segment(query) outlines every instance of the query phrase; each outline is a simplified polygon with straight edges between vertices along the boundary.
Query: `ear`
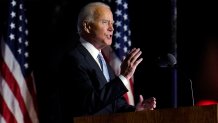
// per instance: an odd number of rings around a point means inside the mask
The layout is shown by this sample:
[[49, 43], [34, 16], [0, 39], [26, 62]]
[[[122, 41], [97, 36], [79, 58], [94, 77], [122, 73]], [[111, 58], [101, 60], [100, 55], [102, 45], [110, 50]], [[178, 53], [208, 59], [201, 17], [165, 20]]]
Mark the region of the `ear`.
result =
[[91, 26], [90, 25], [87, 21], [84, 21], [83, 23], [83, 27], [85, 31], [85, 32], [90, 33]]

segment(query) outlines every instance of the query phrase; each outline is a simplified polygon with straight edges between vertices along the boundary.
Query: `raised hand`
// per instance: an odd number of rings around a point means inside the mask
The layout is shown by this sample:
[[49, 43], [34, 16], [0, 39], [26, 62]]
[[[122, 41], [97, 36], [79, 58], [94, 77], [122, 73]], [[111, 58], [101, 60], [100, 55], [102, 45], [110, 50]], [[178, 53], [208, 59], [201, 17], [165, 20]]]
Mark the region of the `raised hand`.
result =
[[144, 58], [139, 58], [142, 53], [139, 48], [133, 48], [128, 54], [124, 60], [123, 61], [121, 65], [121, 73], [119, 73], [125, 77], [129, 80], [133, 75], [136, 69], [136, 68], [143, 59]]

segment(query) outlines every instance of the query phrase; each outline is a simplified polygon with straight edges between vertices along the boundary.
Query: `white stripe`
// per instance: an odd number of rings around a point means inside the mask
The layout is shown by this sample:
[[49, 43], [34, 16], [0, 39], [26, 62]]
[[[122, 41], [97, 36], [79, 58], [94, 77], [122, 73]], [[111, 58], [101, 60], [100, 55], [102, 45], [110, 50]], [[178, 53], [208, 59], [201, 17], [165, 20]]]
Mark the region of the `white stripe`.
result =
[[0, 123], [6, 123], [6, 122], [3, 116], [0, 114]]
[[130, 81], [128, 85], [126, 85], [126, 86], [129, 91], [127, 93], [128, 98], [129, 102], [129, 104], [134, 106], [134, 100], [133, 96], [134, 98], [133, 93], [130, 85]]
[[17, 61], [16, 60], [16, 59], [12, 53], [10, 49], [6, 44], [2, 42], [1, 47], [2, 45], [2, 55], [5, 62], [9, 68], [10, 71], [13, 71], [13, 76], [14, 74], [15, 79], [18, 83], [21, 93], [22, 97], [24, 100], [24, 102], [29, 113], [30, 118], [32, 121], [32, 123], [37, 123], [39, 122], [37, 117], [33, 102], [32, 98], [27, 87], [25, 80], [23, 77], [20, 67]]
[[0, 77], [0, 83], [1, 81], [0, 88], [0, 93], [5, 101], [7, 106], [14, 116], [17, 122], [22, 123], [24, 123], [23, 116], [23, 115], [19, 106], [19, 103], [16, 98], [13, 94], [13, 93], [10, 89], [6, 82], [2, 77], [1, 75]]

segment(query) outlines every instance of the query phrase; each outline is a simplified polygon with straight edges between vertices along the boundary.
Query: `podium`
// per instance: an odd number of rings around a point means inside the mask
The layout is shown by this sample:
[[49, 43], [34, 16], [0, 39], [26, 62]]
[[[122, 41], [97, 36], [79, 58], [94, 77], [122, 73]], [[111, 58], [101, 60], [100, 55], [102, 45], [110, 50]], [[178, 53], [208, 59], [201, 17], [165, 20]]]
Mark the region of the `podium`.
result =
[[74, 123], [218, 123], [218, 115], [217, 111], [218, 109], [218, 105], [209, 105], [207, 106], [198, 106], [186, 107], [182, 107], [166, 109], [158, 109], [151, 111], [152, 110], [144, 111], [133, 112], [121, 113], [117, 113], [106, 115], [87, 116], [79, 117], [75, 117], [74, 119]]

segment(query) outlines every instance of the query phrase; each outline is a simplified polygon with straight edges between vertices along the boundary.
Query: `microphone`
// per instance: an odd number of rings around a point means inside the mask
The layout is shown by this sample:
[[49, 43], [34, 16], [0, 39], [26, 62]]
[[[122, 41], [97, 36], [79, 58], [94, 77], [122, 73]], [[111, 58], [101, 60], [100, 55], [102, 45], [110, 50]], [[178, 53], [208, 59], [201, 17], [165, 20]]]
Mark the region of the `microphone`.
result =
[[[177, 65], [177, 61], [176, 57], [172, 54], [171, 53], [167, 53], [167, 55], [159, 57], [158, 58], [158, 66], [161, 68], [175, 68], [179, 67]], [[192, 102], [192, 106], [196, 105], [195, 104], [194, 92], [193, 88], [193, 84], [192, 80], [188, 77], [187, 76], [184, 78], [187, 78], [190, 83], [191, 96]], [[184, 75], [185, 77], [185, 74], [182, 72]]]
[[177, 63], [177, 61], [174, 55], [169, 53], [168, 54], [164, 56], [158, 57], [158, 63], [159, 67], [164, 68], [172, 67], [176, 65]]

